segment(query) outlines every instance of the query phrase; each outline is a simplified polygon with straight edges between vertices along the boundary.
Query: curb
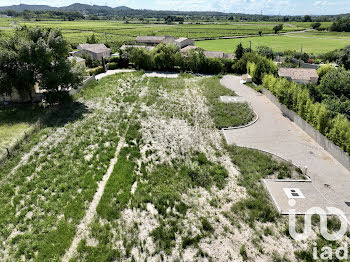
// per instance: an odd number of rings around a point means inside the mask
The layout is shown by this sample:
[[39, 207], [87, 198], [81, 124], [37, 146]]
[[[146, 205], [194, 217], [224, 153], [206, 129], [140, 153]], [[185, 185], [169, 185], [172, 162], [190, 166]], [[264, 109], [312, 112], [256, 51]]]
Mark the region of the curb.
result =
[[255, 119], [254, 119], [249, 123], [245, 125], [235, 127], [231, 127], [223, 128], [220, 130], [225, 131], [239, 129], [245, 128], [250, 126], [254, 124], [258, 121], [260, 117], [259, 116], [251, 106], [250, 107], [254, 113], [255, 117]]

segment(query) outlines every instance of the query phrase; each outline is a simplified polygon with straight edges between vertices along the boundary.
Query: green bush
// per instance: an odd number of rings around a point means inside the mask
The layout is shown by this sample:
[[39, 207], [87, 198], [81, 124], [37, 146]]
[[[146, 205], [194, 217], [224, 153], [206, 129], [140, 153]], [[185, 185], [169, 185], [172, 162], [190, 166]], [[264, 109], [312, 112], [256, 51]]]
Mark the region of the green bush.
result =
[[[277, 78], [271, 75], [266, 75], [263, 80], [263, 86], [269, 90], [278, 98], [281, 103], [286, 105], [290, 109], [297, 113], [305, 120], [321, 133], [332, 141], [346, 152], [350, 154], [350, 123], [346, 116], [339, 114], [334, 118], [332, 118], [333, 112], [329, 109], [325, 103], [314, 102], [310, 96], [309, 90], [304, 86], [289, 81], [283, 78]], [[329, 80], [324, 79], [334, 71], [332, 69], [321, 81], [321, 83]], [[334, 85], [330, 85], [333, 89], [337, 90]], [[334, 74], [340, 73], [336, 70], [335, 70]], [[323, 88], [327, 88], [324, 85]]]
[[319, 76], [319, 78], [321, 78], [325, 75], [332, 69], [335, 68], [332, 65], [328, 64], [327, 65], [321, 66], [317, 71], [317, 72]]
[[277, 75], [277, 67], [273, 62], [273, 61], [268, 59], [264, 57], [260, 57], [256, 63], [248, 61], [247, 66], [247, 72], [252, 76], [253, 82], [257, 84], [261, 84], [262, 83], [262, 79], [266, 73], [267, 74]]
[[99, 67], [94, 68], [89, 71], [89, 72], [91, 76], [93, 75], [97, 75], [105, 72], [105, 70], [103, 66], [99, 66]]
[[108, 64], [108, 68], [109, 70], [113, 70], [118, 69], [118, 64], [114, 62], [112, 62]]
[[114, 57], [110, 57], [109, 60], [110, 63], [118, 63], [119, 59], [119, 56], [112, 56]]

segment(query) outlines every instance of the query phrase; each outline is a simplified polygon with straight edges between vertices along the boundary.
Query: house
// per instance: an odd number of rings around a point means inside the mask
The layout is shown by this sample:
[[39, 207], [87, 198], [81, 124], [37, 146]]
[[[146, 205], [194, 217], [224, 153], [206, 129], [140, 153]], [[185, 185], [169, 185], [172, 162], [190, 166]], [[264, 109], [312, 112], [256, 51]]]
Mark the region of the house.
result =
[[195, 45], [195, 41], [188, 38], [180, 37], [182, 38], [179, 38], [175, 40], [175, 44], [181, 49], [188, 46], [193, 46]]
[[290, 80], [299, 84], [308, 84], [310, 83], [317, 84], [319, 77], [316, 70], [315, 69], [297, 68], [279, 68], [278, 73], [280, 77], [284, 77], [289, 80]]
[[84, 67], [86, 66], [85, 63], [85, 59], [78, 57], [70, 56], [69, 55], [68, 60], [71, 62], [75, 61], [76, 64], [83, 65]]
[[218, 51], [203, 51], [204, 55], [208, 58], [216, 58], [223, 59], [221, 58], [231, 59], [235, 59], [235, 54], [231, 54]]
[[120, 50], [125, 51], [131, 48], [140, 48], [145, 49], [149, 51], [150, 51], [156, 47], [152, 46], [138, 45], [122, 45], [120, 48]]
[[101, 60], [102, 58], [106, 58], [110, 57], [111, 51], [111, 49], [106, 47], [104, 44], [79, 44], [77, 47], [78, 51], [72, 53], [73, 57], [74, 56], [85, 54], [90, 54], [94, 59], [98, 59]]
[[0, 95], [0, 104], [15, 103], [20, 103], [37, 102], [41, 102], [43, 97], [43, 95], [39, 89], [39, 88], [38, 84], [36, 84], [31, 91], [31, 94], [29, 95], [21, 96], [16, 89], [13, 89], [11, 94], [9, 95]]
[[137, 44], [150, 45], [157, 45], [162, 43], [169, 44], [175, 44], [175, 42], [176, 38], [171, 36], [139, 36], [136, 38], [136, 42]]
[[184, 55], [186, 55], [188, 51], [189, 52], [191, 50], [197, 50], [198, 48], [197, 46], [193, 46], [189, 45], [190, 46], [187, 46], [183, 48], [181, 48], [180, 52]]

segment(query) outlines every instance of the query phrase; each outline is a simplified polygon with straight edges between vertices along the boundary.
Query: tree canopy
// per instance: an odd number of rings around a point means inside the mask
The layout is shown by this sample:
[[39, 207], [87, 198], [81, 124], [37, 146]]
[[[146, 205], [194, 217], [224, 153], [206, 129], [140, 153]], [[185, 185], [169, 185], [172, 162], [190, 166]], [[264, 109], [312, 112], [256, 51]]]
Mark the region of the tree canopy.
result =
[[15, 34], [11, 37], [5, 40], [0, 40], [0, 94], [11, 94], [15, 89], [23, 97], [31, 97], [34, 85], [38, 83], [40, 88], [50, 92], [54, 92], [67, 90], [71, 88], [75, 88], [82, 82], [82, 71], [77, 67], [73, 67], [71, 63], [67, 60], [68, 52], [68, 46], [60, 31], [48, 29], [22, 27], [16, 30]]

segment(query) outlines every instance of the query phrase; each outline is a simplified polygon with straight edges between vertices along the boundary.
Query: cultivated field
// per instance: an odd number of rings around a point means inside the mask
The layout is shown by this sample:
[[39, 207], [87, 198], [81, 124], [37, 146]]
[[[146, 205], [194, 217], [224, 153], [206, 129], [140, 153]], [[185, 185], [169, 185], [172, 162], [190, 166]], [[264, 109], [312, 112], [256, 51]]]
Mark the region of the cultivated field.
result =
[[72, 108], [53, 112], [46, 127], [24, 144], [15, 156], [3, 164], [0, 173], [0, 260], [5, 261], [27, 260], [44, 261], [69, 261], [142, 261], [242, 261], [248, 258], [257, 261], [276, 261], [295, 260], [294, 252], [308, 247], [308, 243], [302, 244], [293, 242], [286, 231], [287, 221], [279, 216], [269, 201], [267, 194], [259, 180], [264, 177], [301, 178], [300, 171], [289, 164], [252, 150], [224, 145], [219, 127], [230, 125], [241, 125], [251, 121], [254, 116], [247, 104], [222, 104], [218, 96], [235, 94], [221, 86], [218, 78], [198, 78], [185, 75], [177, 79], [146, 78], [142, 72], [108, 76], [77, 94], [77, 101]]
[[249, 47], [251, 42], [252, 48], [253, 50], [260, 46], [267, 46], [271, 48], [275, 51], [284, 51], [289, 50], [300, 51], [302, 47], [304, 52], [318, 54], [337, 49], [341, 49], [350, 44], [350, 34], [348, 33], [336, 34], [324, 32], [317, 33], [311, 32], [304, 33], [297, 33], [288, 35], [276, 36], [268, 36], [244, 38], [232, 39], [226, 39], [202, 41], [197, 41], [196, 45], [204, 49], [212, 51], [221, 51], [229, 53], [234, 53], [238, 44], [242, 43], [245, 48]]
[[[17, 22], [18, 25], [35, 26], [39, 26], [45, 28], [57, 28], [61, 29], [64, 36], [67, 40], [74, 44], [86, 41], [86, 38], [94, 33], [101, 42], [110, 41], [124, 41], [133, 40], [139, 35], [170, 35], [176, 37], [187, 37], [197, 39], [233, 36], [250, 35], [258, 35], [258, 31], [262, 31], [264, 34], [273, 33], [273, 23], [266, 24], [262, 23], [239, 23], [217, 24], [187, 24], [181, 25], [149, 24], [145, 23], [141, 24], [131, 23], [127, 24], [123, 22], [113, 21], [31, 21], [23, 22]], [[297, 31], [303, 29], [285, 25], [283, 32]], [[4, 20], [3, 19], [3, 24], [8, 26], [9, 22]]]

